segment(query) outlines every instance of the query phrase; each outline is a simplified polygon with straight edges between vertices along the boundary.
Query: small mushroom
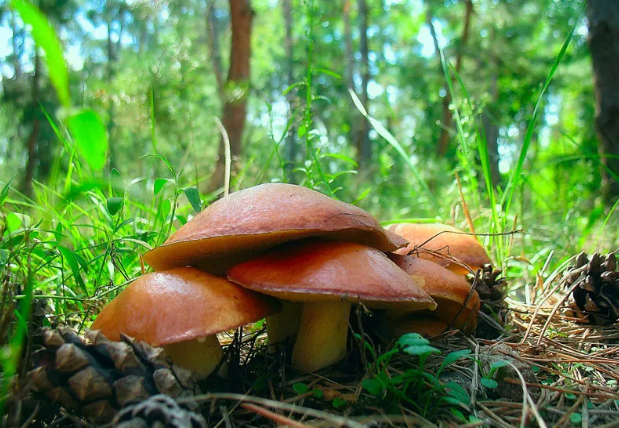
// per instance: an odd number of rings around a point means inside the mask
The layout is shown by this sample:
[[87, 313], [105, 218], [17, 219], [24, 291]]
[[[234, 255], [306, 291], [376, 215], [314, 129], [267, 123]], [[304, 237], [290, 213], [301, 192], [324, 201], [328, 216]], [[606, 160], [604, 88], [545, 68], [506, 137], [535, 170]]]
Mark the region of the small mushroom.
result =
[[[457, 273], [463, 275], [470, 273], [468, 269], [452, 261], [451, 257], [456, 259], [469, 267], [474, 271], [491, 262], [484, 248], [475, 237], [449, 225], [437, 223], [426, 224], [408, 223], [400, 223], [388, 226], [388, 231], [398, 235], [409, 241], [407, 247], [396, 250], [395, 254], [405, 255], [409, 253], [414, 256], [432, 261]], [[438, 256], [432, 253], [440, 253]], [[443, 258], [440, 255], [449, 256]]]
[[316, 237], [337, 241], [350, 241], [373, 247], [388, 253], [407, 244], [402, 237], [388, 234], [369, 213], [357, 207], [336, 200], [310, 189], [290, 184], [269, 183], [238, 191], [212, 204], [172, 235], [163, 245], [144, 254], [144, 261], [156, 270], [170, 269], [175, 267], [192, 266], [217, 274], [224, 274], [229, 267], [277, 245], [305, 238]]
[[479, 295], [463, 277], [433, 262], [415, 257], [390, 254], [390, 258], [398, 266], [412, 277], [437, 303], [436, 309], [432, 312], [424, 310], [415, 312], [405, 311], [386, 311], [382, 316], [384, 325], [382, 330], [387, 331], [389, 336], [396, 337], [409, 332], [416, 332], [428, 336], [434, 336], [443, 332], [449, 327], [460, 329], [466, 333], [471, 333], [477, 328], [477, 319], [480, 306]]
[[371, 308], [389, 308], [408, 310], [435, 309], [435, 303], [410, 276], [400, 269], [381, 252], [376, 249], [353, 243], [316, 241], [310, 240], [284, 245], [255, 258], [232, 267], [228, 272], [228, 279], [250, 289], [292, 302], [303, 302], [302, 314], [291, 362], [296, 366], [309, 371], [315, 371], [338, 362], [346, 352], [349, 313], [353, 303], [361, 303]]
[[224, 279], [193, 268], [177, 268], [143, 275], [127, 287], [108, 305], [100, 313], [91, 328], [100, 330], [108, 339], [119, 341], [121, 333], [154, 346], [163, 346], [164, 352], [179, 366], [193, 371], [201, 378], [208, 376], [220, 362], [223, 355], [216, 334], [260, 319], [281, 309], [279, 302], [272, 298], [243, 288]]

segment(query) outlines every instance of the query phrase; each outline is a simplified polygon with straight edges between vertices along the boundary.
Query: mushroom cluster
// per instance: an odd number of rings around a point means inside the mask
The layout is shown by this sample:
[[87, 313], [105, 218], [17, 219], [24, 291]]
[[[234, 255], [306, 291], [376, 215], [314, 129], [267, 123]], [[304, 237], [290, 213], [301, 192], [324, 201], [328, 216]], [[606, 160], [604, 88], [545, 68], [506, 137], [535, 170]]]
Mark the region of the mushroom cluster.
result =
[[[165, 353], [177, 364], [207, 376], [219, 363], [221, 352], [216, 334], [265, 317], [271, 350], [282, 343], [293, 346], [292, 365], [311, 372], [338, 362], [346, 353], [349, 314], [352, 304], [362, 304], [368, 308], [385, 309], [390, 313], [389, 320], [406, 321], [410, 313], [420, 313], [446, 323], [453, 302], [462, 303], [464, 294], [462, 283], [454, 279], [452, 288], [446, 291], [416, 270], [429, 270], [415, 261], [401, 262], [393, 252], [406, 246], [410, 236], [400, 237], [399, 230], [387, 231], [368, 213], [358, 207], [335, 200], [310, 189], [288, 184], [270, 183], [239, 191], [212, 204], [181, 228], [162, 245], [145, 254], [144, 259], [156, 272], [142, 276], [119, 294], [99, 315], [93, 326], [114, 340], [123, 333], [156, 346], [163, 346]], [[456, 322], [471, 326], [475, 319], [479, 302], [469, 298]], [[439, 315], [429, 315], [436, 307], [439, 301]]]
[[480, 308], [480, 299], [478, 294], [466, 280], [466, 275], [475, 272], [491, 262], [484, 248], [475, 237], [449, 225], [437, 223], [428, 224], [400, 223], [388, 226], [388, 231], [404, 238], [409, 242], [406, 247], [396, 250], [389, 256], [396, 264], [419, 282], [427, 293], [436, 301], [437, 307], [435, 311], [397, 312], [392, 311], [382, 314], [382, 328], [394, 337], [410, 331], [430, 336], [438, 335], [451, 327], [459, 329], [466, 333], [471, 333], [477, 328], [477, 319]]

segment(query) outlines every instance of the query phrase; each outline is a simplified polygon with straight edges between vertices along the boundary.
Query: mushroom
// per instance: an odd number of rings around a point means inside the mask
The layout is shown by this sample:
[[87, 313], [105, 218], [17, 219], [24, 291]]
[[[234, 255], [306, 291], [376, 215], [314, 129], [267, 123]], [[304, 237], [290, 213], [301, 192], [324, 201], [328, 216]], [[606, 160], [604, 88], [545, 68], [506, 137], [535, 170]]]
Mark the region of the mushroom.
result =
[[406, 245], [406, 240], [395, 235], [389, 235], [371, 215], [358, 207], [335, 200], [310, 189], [290, 184], [269, 183], [238, 191], [212, 204], [172, 235], [163, 245], [144, 254], [144, 261], [156, 270], [187, 266], [193, 266], [217, 274], [223, 274], [231, 266], [279, 244], [310, 237], [319, 237], [330, 240], [355, 242], [389, 252]]
[[415, 332], [429, 336], [435, 336], [445, 331], [450, 326], [461, 330], [466, 333], [471, 333], [477, 328], [477, 318], [480, 307], [479, 295], [463, 277], [433, 262], [415, 257], [390, 254], [390, 259], [398, 266], [412, 277], [436, 302], [438, 307], [433, 311], [385, 311], [382, 315], [384, 325], [383, 330], [389, 331], [389, 336], [395, 337], [410, 332]]
[[349, 313], [353, 303], [361, 303], [371, 308], [391, 308], [405, 310], [435, 309], [435, 303], [410, 276], [400, 269], [381, 252], [375, 249], [354, 243], [309, 240], [284, 245], [255, 258], [232, 267], [228, 272], [228, 279], [250, 289], [277, 297], [286, 301], [303, 302], [302, 315], [292, 355], [292, 363], [296, 366], [311, 372], [338, 362], [345, 355]]
[[[433, 261], [463, 276], [469, 273], [468, 269], [451, 259], [456, 259], [469, 267], [474, 271], [491, 262], [485, 250], [475, 237], [449, 225], [437, 223], [427, 224], [405, 223], [388, 225], [388, 230], [406, 239], [409, 243], [407, 247], [396, 250], [394, 253], [404, 255], [411, 253], [417, 257]], [[442, 255], [452, 257], [443, 257], [432, 253], [438, 253]]]
[[205, 378], [216, 368], [222, 357], [222, 351], [216, 334], [260, 319], [281, 309], [279, 302], [272, 298], [243, 288], [224, 279], [193, 268], [177, 268], [143, 275], [126, 288], [102, 310], [91, 327], [99, 330], [109, 339], [118, 341], [122, 333], [156, 347], [163, 346], [164, 352], [175, 364], [193, 371], [201, 378]]

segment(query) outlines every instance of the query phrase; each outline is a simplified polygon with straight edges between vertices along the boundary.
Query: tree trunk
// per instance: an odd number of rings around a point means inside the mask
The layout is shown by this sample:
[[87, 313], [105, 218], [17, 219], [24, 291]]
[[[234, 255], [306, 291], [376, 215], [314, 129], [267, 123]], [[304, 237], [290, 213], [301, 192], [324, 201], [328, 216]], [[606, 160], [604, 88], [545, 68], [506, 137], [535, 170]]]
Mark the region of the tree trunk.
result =
[[[345, 75], [347, 87], [356, 92], [354, 77], [355, 62], [354, 55], [350, 17], [351, 5], [351, 0], [345, 0], [343, 8], [344, 37], [346, 66]], [[348, 119], [350, 128], [348, 133], [349, 137], [349, 145], [356, 145], [358, 124], [360, 115], [351, 98], [349, 111], [347, 119]]]
[[13, 57], [14, 77], [16, 81], [21, 77], [22, 73], [21, 60], [21, 56], [23, 48], [23, 37], [21, 29], [19, 29], [16, 20], [16, 12], [12, 10], [11, 15], [11, 27], [13, 35], [12, 40]]
[[619, 156], [619, 2], [604, 0], [589, 0], [587, 7], [587, 13], [589, 24], [589, 46], [592, 59], [596, 101], [596, 130], [600, 143], [599, 150], [602, 157], [602, 163], [605, 169], [603, 173], [603, 186], [605, 198], [608, 204], [612, 204], [619, 195], [619, 159], [608, 156]]
[[[482, 126], [484, 127], [490, 167], [491, 177], [491, 182], [495, 188], [500, 184], [501, 178], [499, 168], [499, 161], [500, 159], [498, 151], [499, 123], [499, 117], [500, 113], [496, 107], [499, 101], [498, 78], [500, 63], [500, 59], [496, 54], [492, 54], [491, 63], [493, 73], [490, 79], [491, 84], [489, 91], [491, 98], [491, 104], [487, 106], [482, 117]], [[490, 32], [490, 45], [493, 46], [495, 42], [496, 31], [493, 26]]]
[[[358, 0], [359, 18], [360, 43], [361, 65], [361, 95], [360, 100], [366, 111], [368, 111], [368, 86], [370, 78], [369, 63], [369, 51], [367, 34], [368, 24], [368, 9], [366, 0]], [[371, 147], [369, 137], [369, 122], [363, 117], [358, 130], [357, 143], [357, 152], [360, 169], [367, 165], [371, 159]]]
[[[32, 184], [36, 167], [38, 163], [38, 150], [37, 143], [40, 131], [40, 122], [39, 115], [35, 113], [31, 131], [26, 144], [28, 156], [24, 176], [21, 187], [22, 192], [29, 197], [32, 193]], [[39, 51], [37, 47], [34, 48], [34, 72], [32, 82], [32, 108], [34, 112], [38, 108], [38, 103], [40, 88], [40, 83], [41, 61]]]
[[[242, 151], [242, 135], [245, 124], [247, 101], [249, 93], [250, 74], [251, 38], [251, 28], [254, 12], [251, 8], [250, 0], [230, 0], [230, 11], [232, 28], [230, 62], [229, 71], [224, 91], [225, 97], [222, 115], [222, 123], [228, 135], [234, 170]], [[213, 192], [223, 186], [225, 165], [224, 152], [224, 142], [222, 137], [220, 141], [218, 161], [215, 171], [212, 176], [208, 188], [209, 193]]]
[[[452, 114], [449, 108], [452, 100], [446, 85], [444, 88], [446, 94], [443, 98], [442, 105], [442, 128], [438, 143], [437, 152], [440, 156], [444, 156], [447, 152], [449, 146], [450, 134], [450, 128], [452, 124]], [[472, 0], [465, 0], [465, 4], [466, 10], [464, 20], [464, 25], [457, 51], [456, 64], [456, 71], [459, 72], [461, 68], [465, 47], [469, 37], [471, 17], [474, 11]], [[427, 21], [430, 29], [439, 63], [440, 72], [443, 74], [442, 65], [440, 61], [439, 45], [437, 36], [432, 21], [432, 12], [428, 8], [427, 17]]]
[[[287, 78], [287, 86], [289, 87], [294, 84], [294, 51], [292, 23], [292, 13], [291, 0], [283, 0], [282, 5], [285, 27], [286, 68]], [[294, 183], [294, 168], [298, 150], [296, 138], [296, 128], [294, 123], [290, 124], [287, 137], [286, 166], [286, 175], [290, 183]], [[288, 105], [289, 115], [291, 118], [295, 98], [293, 92], [289, 91], [286, 96]]]

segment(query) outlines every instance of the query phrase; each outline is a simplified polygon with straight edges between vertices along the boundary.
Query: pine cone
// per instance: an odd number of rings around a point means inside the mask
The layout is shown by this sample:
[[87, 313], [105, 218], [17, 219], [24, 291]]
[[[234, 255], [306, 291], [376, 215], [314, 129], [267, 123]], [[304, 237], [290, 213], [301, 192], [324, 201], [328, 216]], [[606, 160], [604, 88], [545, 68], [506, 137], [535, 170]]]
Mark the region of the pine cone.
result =
[[156, 395], [137, 404], [127, 406], [114, 417], [113, 428], [206, 428], [206, 422], [203, 416], [182, 408], [171, 398], [165, 395]]
[[491, 264], [487, 264], [482, 267], [481, 276], [476, 286], [476, 290], [479, 295], [481, 300], [487, 302], [499, 302], [503, 300], [504, 296], [504, 291], [503, 289], [506, 283], [505, 278], [499, 278], [502, 274], [502, 270], [498, 268], [494, 270]]
[[122, 335], [122, 342], [112, 342], [98, 331], [86, 331], [87, 342], [74, 333], [69, 327], [60, 327], [56, 329], [43, 329], [43, 348], [34, 354], [35, 368], [30, 374], [35, 390], [66, 408], [77, 412], [91, 420], [100, 423], [110, 421], [117, 411], [129, 403], [141, 400], [157, 394], [163, 393], [172, 397], [190, 396], [198, 391], [191, 372], [168, 363], [162, 354], [162, 350]]
[[587, 317], [592, 322], [600, 325], [613, 324], [619, 319], [619, 275], [615, 252], [603, 256], [596, 252], [590, 258], [583, 252], [577, 257], [575, 265], [570, 267], [564, 275], [564, 280], [567, 287], [578, 284], [573, 291], [573, 296], [577, 306]]

